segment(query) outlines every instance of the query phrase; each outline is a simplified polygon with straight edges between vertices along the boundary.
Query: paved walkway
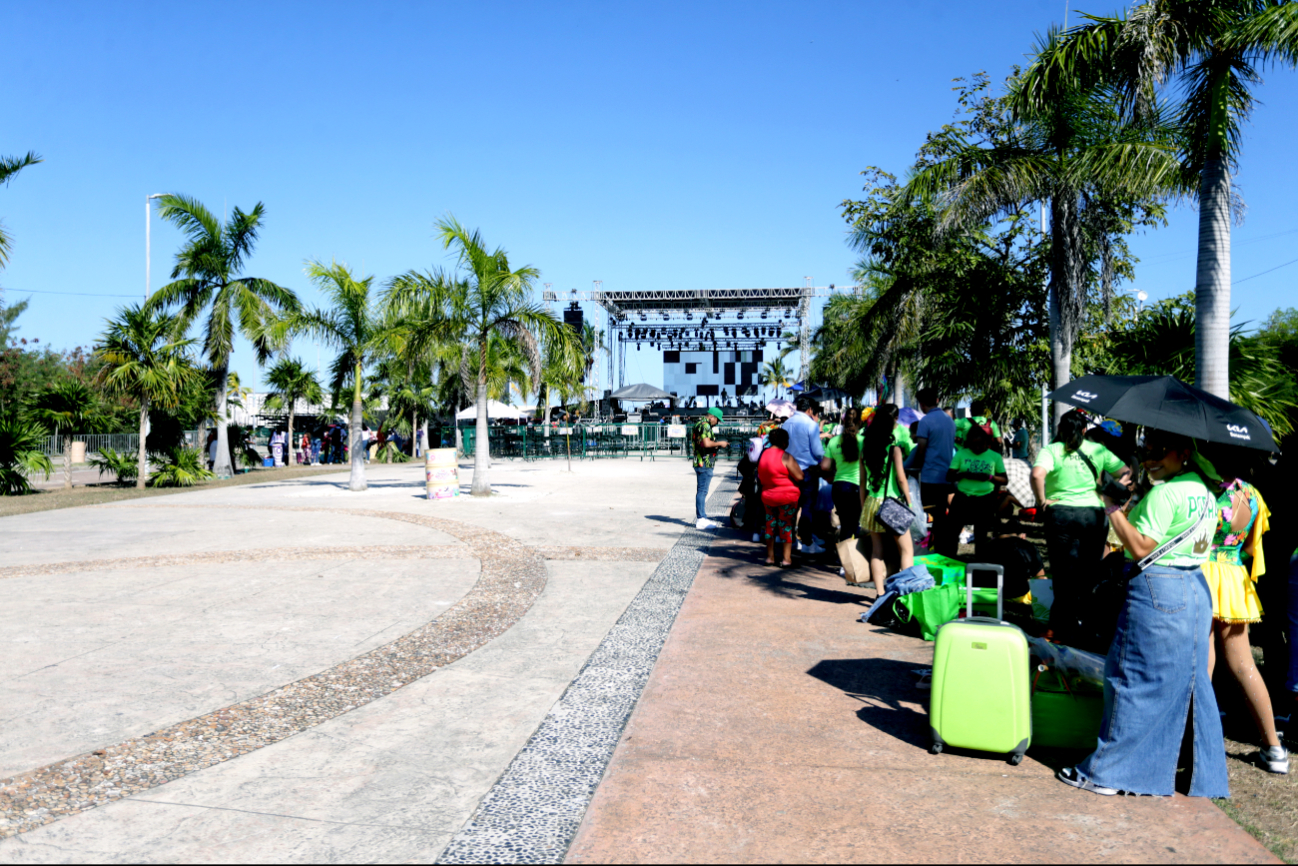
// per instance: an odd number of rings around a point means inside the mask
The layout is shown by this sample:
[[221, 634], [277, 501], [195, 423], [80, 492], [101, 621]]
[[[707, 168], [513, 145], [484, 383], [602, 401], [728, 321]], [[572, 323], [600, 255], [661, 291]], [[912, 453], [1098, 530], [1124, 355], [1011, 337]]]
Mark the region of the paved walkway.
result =
[[732, 540], [714, 542], [568, 855], [568, 862], [1277, 862], [1267, 851], [1210, 802], [1196, 799], [1105, 798], [1067, 788], [1032, 750], [1020, 767], [973, 753], [928, 754], [927, 693], [916, 689], [914, 670], [931, 667], [932, 644], [855, 622], [867, 593], [848, 588], [831, 572], [805, 568], [785, 573], [760, 565], [753, 545]]
[[681, 536], [692, 510], [694, 474], [685, 462], [599, 461], [573, 465], [499, 463], [491, 470], [496, 497], [431, 503], [422, 496], [422, 467], [370, 466], [371, 489], [353, 495], [342, 475], [188, 493], [156, 499], [11, 517], [0, 520], [0, 637], [0, 838], [0, 862], [349, 861], [435, 860], [542, 723], [587, 660]]

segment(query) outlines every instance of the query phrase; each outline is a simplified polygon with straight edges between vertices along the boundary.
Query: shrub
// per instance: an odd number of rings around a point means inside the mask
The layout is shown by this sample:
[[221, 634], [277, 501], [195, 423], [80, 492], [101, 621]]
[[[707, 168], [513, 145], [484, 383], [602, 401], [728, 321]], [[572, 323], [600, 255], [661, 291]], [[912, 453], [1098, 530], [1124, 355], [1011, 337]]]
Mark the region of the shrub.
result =
[[108, 447], [100, 448], [99, 456], [87, 458], [87, 463], [92, 467], [102, 472], [110, 472], [115, 475], [116, 483], [122, 485], [133, 485], [138, 475], [138, 454], [126, 452], [118, 452]]
[[43, 472], [47, 480], [53, 470], [53, 466], [48, 456], [44, 454], [42, 446], [47, 433], [39, 423], [20, 417], [14, 412], [0, 413], [0, 495], [20, 495], [31, 492], [27, 474]]
[[201, 452], [184, 448], [175, 448], [170, 451], [165, 460], [149, 478], [149, 487], [189, 487], [215, 477], [205, 466], [205, 458]]

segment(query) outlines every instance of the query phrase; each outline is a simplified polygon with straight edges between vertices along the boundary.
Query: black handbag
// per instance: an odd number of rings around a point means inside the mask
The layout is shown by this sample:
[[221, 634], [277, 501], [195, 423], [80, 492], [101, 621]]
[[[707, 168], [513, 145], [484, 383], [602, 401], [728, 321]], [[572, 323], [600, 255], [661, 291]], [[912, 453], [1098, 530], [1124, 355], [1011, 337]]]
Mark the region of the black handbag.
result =
[[1132, 495], [1129, 489], [1116, 480], [1111, 480], [1106, 483], [1101, 483], [1101, 476], [1096, 467], [1083, 450], [1079, 446], [1077, 453], [1086, 464], [1096, 479], [1096, 490], [1100, 495], [1105, 496], [1118, 505], [1125, 504]]
[[915, 519], [914, 514], [908, 504], [896, 497], [886, 497], [880, 506], [877, 517], [880, 522], [893, 534], [899, 536], [908, 532]]

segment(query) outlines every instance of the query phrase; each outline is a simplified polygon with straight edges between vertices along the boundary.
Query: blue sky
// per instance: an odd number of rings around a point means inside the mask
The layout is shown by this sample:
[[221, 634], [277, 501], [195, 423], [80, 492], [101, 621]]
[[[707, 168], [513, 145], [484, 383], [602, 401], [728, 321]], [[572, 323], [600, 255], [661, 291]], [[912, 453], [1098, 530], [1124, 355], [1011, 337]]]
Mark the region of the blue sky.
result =
[[[266, 225], [248, 270], [317, 299], [301, 273], [304, 259], [337, 257], [382, 280], [405, 270], [449, 263], [431, 236], [434, 219], [449, 212], [510, 252], [513, 262], [536, 265], [556, 289], [701, 288], [843, 283], [853, 260], [837, 204], [858, 194], [866, 165], [904, 172], [925, 134], [953, 117], [952, 79], [986, 69], [998, 81], [1031, 50], [1034, 34], [1063, 19], [1063, 1], [969, 5], [922, 3], [422, 3], [21, 4], [7, 11], [0, 75], [6, 84], [0, 155], [37, 151], [46, 159], [0, 190], [0, 215], [14, 239], [13, 260], [0, 277], [7, 303], [31, 297], [20, 332], [62, 348], [90, 344], [116, 306], [143, 295], [145, 198], [151, 192], [183, 192], [215, 209], [266, 203]], [[1287, 157], [1298, 132], [1298, 90], [1290, 71], [1268, 71], [1237, 179], [1250, 210], [1236, 234], [1233, 270], [1237, 281], [1298, 257], [1297, 175]], [[1197, 214], [1189, 207], [1174, 210], [1169, 228], [1131, 239], [1141, 259], [1136, 284], [1156, 299], [1193, 288]], [[1240, 283], [1233, 298], [1241, 319], [1260, 320], [1278, 306], [1293, 306], [1297, 264]], [[153, 220], [152, 285], [166, 279], [180, 237]], [[628, 360], [627, 381], [661, 381], [660, 356], [647, 352]], [[246, 345], [232, 359], [246, 385], [261, 378]], [[314, 364], [316, 344], [302, 341], [293, 351]]]

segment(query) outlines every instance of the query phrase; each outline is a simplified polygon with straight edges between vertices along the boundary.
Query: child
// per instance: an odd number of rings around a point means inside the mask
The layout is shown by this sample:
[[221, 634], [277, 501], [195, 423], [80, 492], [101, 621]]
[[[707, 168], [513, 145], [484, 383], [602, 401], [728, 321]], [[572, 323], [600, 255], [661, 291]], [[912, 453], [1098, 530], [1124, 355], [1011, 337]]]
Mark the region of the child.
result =
[[[992, 449], [994, 439], [981, 426], [973, 425], [969, 429], [965, 444], [957, 448], [948, 473], [948, 480], [956, 483], [956, 491], [951, 506], [951, 518], [945, 522], [944, 531], [948, 536], [946, 543], [951, 550], [958, 546], [958, 535], [964, 525], [973, 524], [975, 528], [974, 538], [976, 554], [986, 534], [996, 524], [996, 502], [994, 494], [997, 485], [1007, 483], [1004, 462], [1001, 455]], [[943, 549], [940, 542], [938, 549]]]

